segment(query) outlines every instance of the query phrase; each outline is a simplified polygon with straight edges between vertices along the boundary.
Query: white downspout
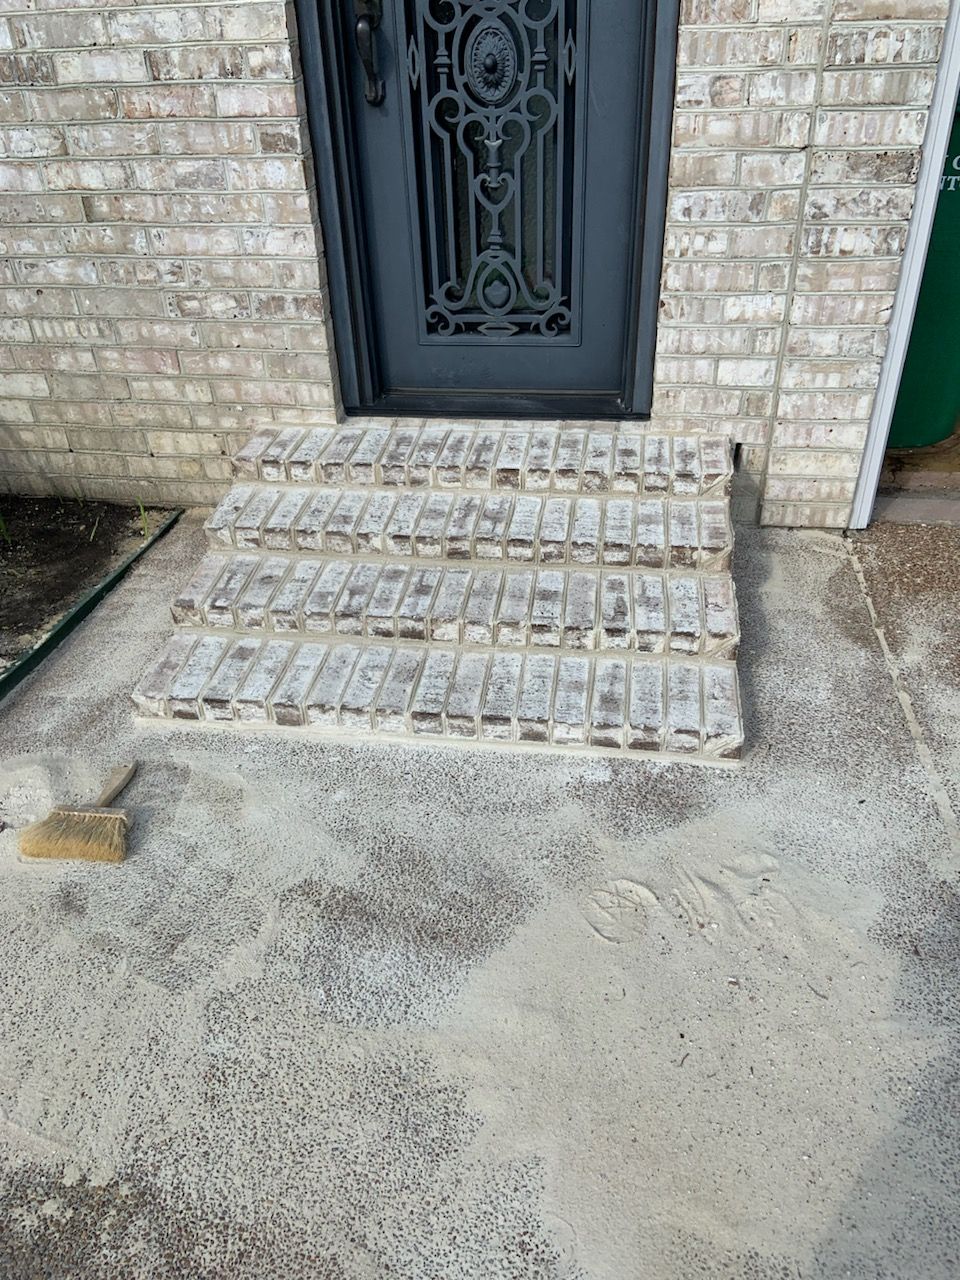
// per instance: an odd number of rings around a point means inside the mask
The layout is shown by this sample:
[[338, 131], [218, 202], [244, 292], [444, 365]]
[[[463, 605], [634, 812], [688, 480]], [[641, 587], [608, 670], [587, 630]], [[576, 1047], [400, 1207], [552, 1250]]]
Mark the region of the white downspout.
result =
[[898, 285], [891, 314], [889, 340], [881, 370], [863, 458], [854, 497], [849, 528], [866, 528], [872, 516], [887, 442], [908, 347], [939, 195], [942, 170], [952, 128], [960, 83], [960, 0], [953, 0], [945, 29], [944, 42], [923, 146], [914, 207]]

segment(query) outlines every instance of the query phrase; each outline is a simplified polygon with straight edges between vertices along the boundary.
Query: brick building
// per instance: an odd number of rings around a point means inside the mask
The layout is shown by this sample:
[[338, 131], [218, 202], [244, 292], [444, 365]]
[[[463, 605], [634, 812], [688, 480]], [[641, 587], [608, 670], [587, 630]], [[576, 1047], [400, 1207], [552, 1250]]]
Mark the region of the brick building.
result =
[[[425, 206], [443, 205], [416, 116], [439, 65], [458, 3], [339, 6], [350, 18], [333, 22], [328, 5], [266, 3], [132, 4], [122, 0], [6, 0], [0, 18], [0, 489], [54, 491], [154, 503], [210, 504], [225, 492], [229, 456], [258, 427], [338, 422], [346, 412], [431, 414], [429, 369], [421, 397], [390, 399], [377, 379], [378, 313], [415, 325], [383, 262], [362, 282], [354, 268], [379, 253], [406, 259], [409, 245], [363, 219], [363, 178], [350, 185], [342, 166], [376, 167], [379, 119], [403, 118], [408, 183]], [[560, 291], [588, 264], [581, 303], [559, 307], [568, 352], [528, 389], [515, 381], [550, 339], [527, 331], [514, 382], [487, 379], [468, 417], [498, 420], [604, 416], [611, 397], [563, 412], [545, 392], [589, 341], [593, 247], [611, 242], [638, 281], [623, 315], [638, 391], [619, 403], [665, 430], [724, 432], [740, 445], [737, 514], [775, 525], [847, 526], [868, 441], [882, 438], [884, 413], [876, 395], [890, 336], [909, 324], [910, 298], [896, 299], [925, 148], [940, 117], [930, 104], [956, 98], [956, 71], [947, 69], [948, 0], [691, 0], [647, 6], [640, 20], [643, 54], [635, 71], [620, 31], [607, 39], [610, 0], [590, 20], [588, 4], [477, 1], [491, 21], [461, 49], [479, 117], [505, 102], [526, 55], [508, 32], [541, 33], [528, 50], [568, 124], [552, 124], [540, 218], [569, 216], [553, 245], [531, 250]], [[590, 154], [639, 138], [636, 178], [647, 203], [640, 223], [606, 225], [594, 182], [577, 205]], [[643, 87], [636, 135], [618, 119], [585, 122], [587, 89], [623, 88], [619, 67]], [[365, 20], [387, 101], [362, 104], [366, 78], [353, 20]], [[488, 319], [471, 336], [505, 341], [504, 273], [488, 278]], [[437, 327], [425, 339], [442, 388], [447, 347]], [[601, 155], [603, 184], [632, 169], [629, 155]], [[417, 236], [443, 240], [442, 211]], [[488, 150], [485, 181], [501, 182]]]

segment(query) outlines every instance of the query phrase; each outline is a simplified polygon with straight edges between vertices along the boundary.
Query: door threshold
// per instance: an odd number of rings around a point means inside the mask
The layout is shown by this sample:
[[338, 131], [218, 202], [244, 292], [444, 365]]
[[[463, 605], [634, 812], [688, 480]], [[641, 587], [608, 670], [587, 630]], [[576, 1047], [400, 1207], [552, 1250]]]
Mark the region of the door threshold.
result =
[[369, 405], [360, 407], [345, 406], [345, 413], [350, 416], [410, 416], [441, 419], [460, 416], [476, 419], [526, 419], [623, 420], [649, 421], [650, 414], [633, 414], [616, 400], [545, 394], [546, 395], [500, 398], [492, 405], [488, 396], [457, 395], [440, 401], [436, 395], [396, 393], [381, 398]]

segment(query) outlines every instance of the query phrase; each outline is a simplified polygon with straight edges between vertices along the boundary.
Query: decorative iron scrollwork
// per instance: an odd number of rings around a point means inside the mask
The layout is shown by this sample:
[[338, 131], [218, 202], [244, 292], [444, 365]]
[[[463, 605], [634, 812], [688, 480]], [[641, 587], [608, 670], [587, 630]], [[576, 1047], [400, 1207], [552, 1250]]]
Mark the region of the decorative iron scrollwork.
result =
[[516, 82], [517, 72], [517, 60], [516, 51], [506, 30], [499, 24], [490, 23], [475, 29], [469, 41], [466, 58], [467, 74], [471, 90], [480, 101], [488, 105], [499, 105], [509, 96]]
[[585, 92], [577, 59], [583, 3], [576, 0], [406, 0], [408, 85], [407, 118], [416, 159], [415, 216], [420, 227], [426, 333], [435, 337], [492, 336], [554, 337], [571, 333], [575, 305], [574, 234], [579, 211], [578, 146], [583, 124], [577, 95]]

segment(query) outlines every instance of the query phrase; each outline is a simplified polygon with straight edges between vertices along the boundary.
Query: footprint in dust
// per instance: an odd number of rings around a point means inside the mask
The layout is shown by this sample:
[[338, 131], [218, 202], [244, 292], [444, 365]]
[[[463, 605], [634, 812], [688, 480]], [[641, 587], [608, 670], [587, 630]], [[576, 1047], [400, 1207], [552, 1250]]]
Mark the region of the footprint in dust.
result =
[[740, 931], [749, 934], [782, 930], [795, 914], [784, 895], [774, 888], [774, 878], [779, 870], [778, 862], [770, 856], [734, 856], [708, 866], [680, 868], [678, 876], [679, 882], [669, 894], [690, 930], [707, 930]]
[[582, 909], [585, 920], [603, 940], [617, 945], [637, 940], [646, 930], [649, 917], [660, 909], [659, 897], [642, 883], [622, 877], [590, 892]]

